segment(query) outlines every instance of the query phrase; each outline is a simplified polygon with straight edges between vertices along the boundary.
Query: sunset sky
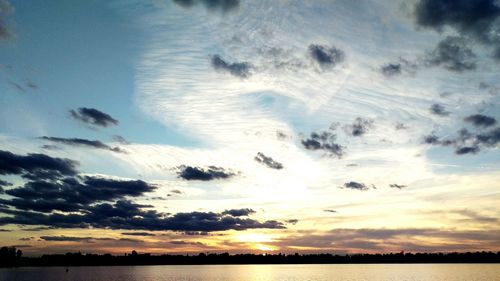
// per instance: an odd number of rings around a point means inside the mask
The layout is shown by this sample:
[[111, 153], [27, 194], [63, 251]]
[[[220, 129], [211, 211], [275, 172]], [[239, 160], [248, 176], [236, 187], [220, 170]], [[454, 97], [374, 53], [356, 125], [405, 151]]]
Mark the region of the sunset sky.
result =
[[134, 250], [153, 253], [244, 252], [266, 253], [325, 252], [333, 253], [500, 250], [500, 2], [496, 0], [359, 0], [277, 1], [224, 0], [28, 1], [0, 0], [0, 246], [16, 246], [27, 255], [73, 251], [122, 254]]

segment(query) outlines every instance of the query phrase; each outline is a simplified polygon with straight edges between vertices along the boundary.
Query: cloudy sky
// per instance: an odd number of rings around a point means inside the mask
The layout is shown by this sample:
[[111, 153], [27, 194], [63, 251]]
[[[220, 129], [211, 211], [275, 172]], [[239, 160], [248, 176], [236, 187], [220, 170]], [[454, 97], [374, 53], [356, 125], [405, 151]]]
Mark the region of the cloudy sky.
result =
[[154, 253], [229, 252], [319, 252], [352, 253], [360, 252], [500, 250], [500, 2], [495, 0], [331, 1], [158, 0], [142, 1], [0, 1], [0, 244], [19, 248], [31, 255], [72, 251], [123, 253], [135, 250]]

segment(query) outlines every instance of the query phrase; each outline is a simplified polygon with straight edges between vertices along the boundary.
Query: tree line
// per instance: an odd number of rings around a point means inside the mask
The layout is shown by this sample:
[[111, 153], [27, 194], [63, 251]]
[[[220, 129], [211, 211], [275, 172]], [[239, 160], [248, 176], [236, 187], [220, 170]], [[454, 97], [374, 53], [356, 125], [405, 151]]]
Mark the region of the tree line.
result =
[[168, 254], [154, 255], [147, 253], [137, 253], [135, 250], [124, 255], [71, 253], [43, 255], [39, 257], [23, 257], [22, 252], [14, 247], [2, 247], [0, 251], [0, 267], [25, 266], [102, 266], [125, 265], [161, 265], [216, 264], [359, 264], [382, 263], [500, 263], [500, 252], [468, 252], [460, 253], [456, 252], [450, 253], [404, 253], [364, 254], [348, 254], [344, 255], [330, 254], [244, 254], [215, 253], [188, 255], [172, 255]]

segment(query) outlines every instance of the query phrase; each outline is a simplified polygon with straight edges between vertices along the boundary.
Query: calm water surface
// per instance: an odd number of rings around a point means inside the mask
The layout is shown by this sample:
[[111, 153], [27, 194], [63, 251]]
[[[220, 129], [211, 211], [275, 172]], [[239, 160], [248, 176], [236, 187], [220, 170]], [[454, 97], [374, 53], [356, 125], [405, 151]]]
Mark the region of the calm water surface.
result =
[[67, 267], [70, 271], [66, 272], [66, 267], [33, 267], [10, 269], [0, 269], [0, 281], [8, 281], [97, 281], [165, 281], [176, 280], [195, 281], [201, 280], [214, 281], [242, 281], [301, 280], [319, 281], [328, 280], [359, 281], [363, 280], [370, 281], [414, 281], [418, 280], [431, 281], [459, 281], [463, 280], [486, 281], [493, 281], [500, 280], [500, 264], [420, 264], [414, 265], [374, 264], [369, 265], [192, 265], [176, 266], [172, 265], [154, 266], [128, 266], [106, 267]]

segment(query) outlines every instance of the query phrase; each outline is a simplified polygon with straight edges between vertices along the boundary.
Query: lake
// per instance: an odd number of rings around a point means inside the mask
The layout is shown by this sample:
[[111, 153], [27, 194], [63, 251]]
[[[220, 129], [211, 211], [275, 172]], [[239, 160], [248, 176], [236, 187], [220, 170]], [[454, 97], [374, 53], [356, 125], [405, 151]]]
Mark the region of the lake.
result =
[[68, 273], [65, 267], [29, 267], [10, 269], [0, 268], [0, 277], [1, 281], [93, 281], [169, 281], [173, 280], [196, 281], [200, 280], [215, 281], [265, 281], [282, 280], [293, 281], [297, 280], [324, 281], [328, 280], [371, 281], [463, 281], [467, 280], [482, 281], [491, 281], [500, 280], [500, 264], [346, 264], [331, 264], [327, 265], [176, 265], [142, 266], [90, 267], [67, 267]]

